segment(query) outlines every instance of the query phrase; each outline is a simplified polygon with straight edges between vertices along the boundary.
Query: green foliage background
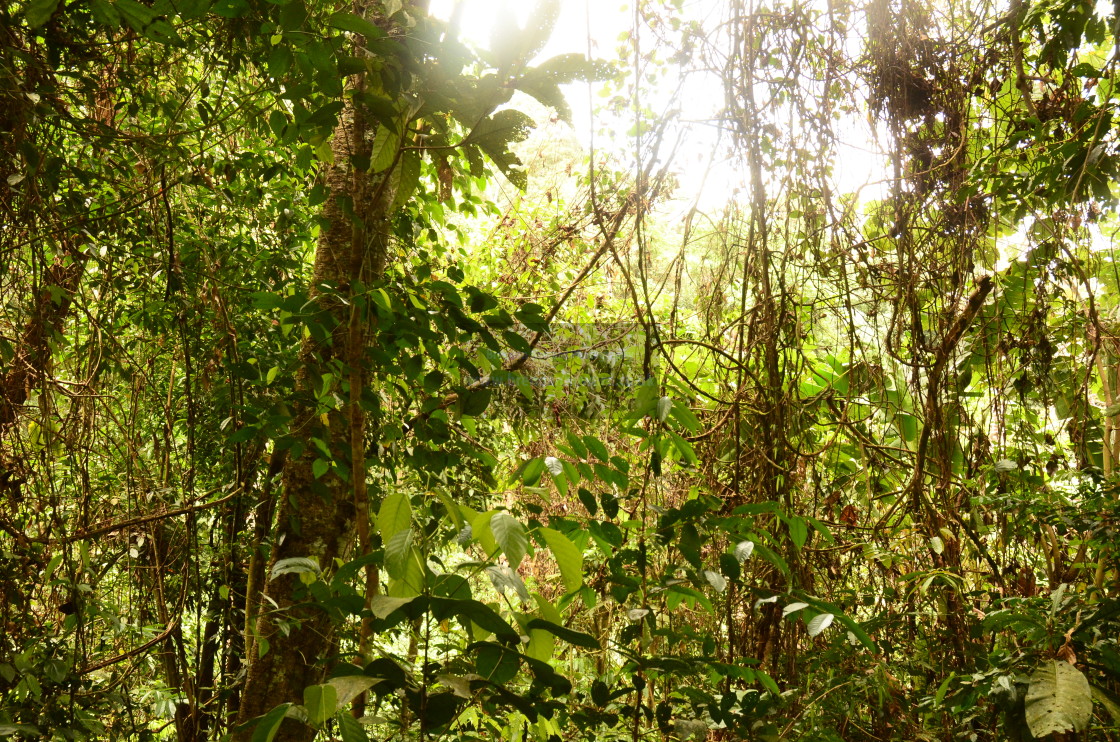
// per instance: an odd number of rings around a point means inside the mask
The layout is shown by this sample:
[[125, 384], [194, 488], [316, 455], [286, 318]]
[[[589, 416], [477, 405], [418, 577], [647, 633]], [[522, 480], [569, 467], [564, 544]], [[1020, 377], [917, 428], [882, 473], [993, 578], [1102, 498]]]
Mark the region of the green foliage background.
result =
[[[0, 737], [79, 739], [538, 739], [957, 740], [1116, 739], [1120, 707], [1120, 571], [1117, 567], [1120, 349], [1116, 266], [1117, 10], [1072, 0], [987, 4], [882, 0], [846, 4], [638, 2], [615, 60], [541, 56], [561, 5], [542, 1], [523, 28], [503, 17], [488, 48], [476, 50], [418, 0], [332, 6], [301, 0], [29, 0], [0, 7]], [[676, 164], [695, 140], [741, 173], [741, 189], [706, 211]], [[842, 142], [861, 126], [876, 136], [886, 170], [878, 198], [842, 192]], [[598, 85], [606, 127], [589, 153], [571, 135], [567, 84]], [[724, 100], [711, 120], [695, 121], [684, 90], [717, 81]]]

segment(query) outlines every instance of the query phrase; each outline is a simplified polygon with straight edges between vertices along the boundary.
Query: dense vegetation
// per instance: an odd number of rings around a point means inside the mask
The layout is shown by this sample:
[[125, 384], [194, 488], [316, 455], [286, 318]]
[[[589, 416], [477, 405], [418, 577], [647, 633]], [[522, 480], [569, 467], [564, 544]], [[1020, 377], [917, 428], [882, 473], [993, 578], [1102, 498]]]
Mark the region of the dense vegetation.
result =
[[[478, 49], [418, 0], [360, 0], [349, 6], [293, 0], [17, 0], [0, 12], [0, 738], [209, 740], [404, 739], [1023, 740], [1120, 738], [1120, 269], [1116, 262], [1120, 9], [1079, 0], [790, 2], [643, 0], [614, 59], [541, 55], [560, 5], [544, 0], [523, 27], [499, 17], [492, 44]], [[846, 193], [847, 141], [866, 129], [883, 152], [880, 188]], [[736, 170], [742, 185], [714, 207], [691, 191], [689, 142], [702, 142], [718, 178]], [[590, 153], [569, 134], [571, 82], [596, 86], [603, 106]], [[696, 87], [722, 91], [713, 116], [689, 110]]]

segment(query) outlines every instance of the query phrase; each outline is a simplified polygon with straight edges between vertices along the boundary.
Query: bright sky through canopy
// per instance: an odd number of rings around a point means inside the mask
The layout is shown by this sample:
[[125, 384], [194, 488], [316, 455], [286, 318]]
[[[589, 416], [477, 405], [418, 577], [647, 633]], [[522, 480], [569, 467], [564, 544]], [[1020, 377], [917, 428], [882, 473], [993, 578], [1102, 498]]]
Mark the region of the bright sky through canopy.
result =
[[[641, 106], [662, 116], [676, 111], [681, 133], [674, 151], [666, 153], [680, 186], [676, 197], [709, 208], [719, 207], [732, 195], [747, 190], [741, 166], [725, 159], [720, 150], [718, 121], [725, 103], [720, 76], [713, 71], [681, 70], [668, 63], [669, 69], [660, 86], [643, 88]], [[633, 49], [624, 36], [635, 28], [633, 5], [615, 0], [560, 0], [560, 13], [551, 37], [536, 61], [573, 52], [612, 61], [625, 54], [621, 67], [631, 69]], [[598, 151], [612, 154], [633, 153], [632, 109], [620, 115], [592, 109], [604, 100], [596, 94], [601, 87], [595, 83], [589, 96], [586, 82], [565, 86], [575, 134], [585, 147], [593, 143]], [[849, 121], [841, 129], [846, 132], [838, 150], [834, 178], [839, 192], [860, 191], [862, 201], [884, 197], [885, 159], [863, 121]], [[511, 14], [517, 27], [525, 27], [537, 5], [532, 2], [513, 3], [506, 0], [432, 0], [431, 12], [440, 18], [459, 18], [461, 36], [471, 44], [488, 48], [496, 25]], [[708, 33], [724, 20], [725, 4], [721, 0], [685, 0], [680, 18], [695, 21]], [[658, 42], [648, 28], [638, 29], [643, 54], [652, 51]], [[661, 59], [669, 58], [671, 51], [662, 50]]]

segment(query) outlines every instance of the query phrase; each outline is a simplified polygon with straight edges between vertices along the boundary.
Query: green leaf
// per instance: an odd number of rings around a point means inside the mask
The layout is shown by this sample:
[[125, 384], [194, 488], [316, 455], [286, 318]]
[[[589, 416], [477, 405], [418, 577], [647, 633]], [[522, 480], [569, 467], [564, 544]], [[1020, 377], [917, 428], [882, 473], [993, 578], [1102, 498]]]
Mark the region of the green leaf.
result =
[[564, 474], [564, 469], [561, 461], [555, 457], [549, 456], [544, 458], [544, 465], [553, 476], [560, 476]]
[[408, 496], [402, 492], [398, 491], [390, 494], [382, 502], [377, 517], [377, 527], [383, 541], [387, 543], [398, 533], [410, 527], [412, 516], [411, 505]]
[[952, 671], [942, 682], [939, 686], [934, 697], [934, 708], [939, 708], [943, 702], [949, 687], [952, 681], [956, 676], [956, 671]]
[[530, 70], [525, 75], [515, 81], [513, 86], [531, 96], [543, 105], [555, 109], [560, 119], [571, 124], [571, 110], [559, 85], [553, 80], [544, 75], [534, 74]]
[[509, 149], [510, 144], [524, 140], [534, 125], [533, 120], [525, 113], [511, 109], [504, 109], [478, 123], [466, 138], [464, 144], [478, 145], [499, 169], [514, 185], [523, 191], [527, 186], [527, 177], [520, 160]]
[[416, 598], [403, 598], [391, 597], [383, 595], [375, 595], [370, 598], [370, 609], [376, 617], [384, 619], [401, 607], [410, 603]]
[[36, 29], [45, 24], [54, 13], [59, 4], [60, 0], [30, 0], [27, 5], [25, 12], [25, 19], [29, 28]]
[[1112, 718], [1114, 722], [1120, 723], [1120, 703], [1104, 689], [1094, 684], [1091, 685], [1093, 698], [1105, 708]]
[[394, 212], [404, 206], [413, 195], [419, 183], [421, 172], [421, 157], [418, 152], [410, 150], [403, 153], [396, 174], [396, 179], [393, 202], [390, 210]]
[[211, 8], [215, 14], [227, 18], [237, 18], [245, 15], [249, 8], [247, 0], [215, 0]]
[[831, 625], [835, 617], [832, 613], [821, 613], [810, 620], [807, 624], [807, 632], [810, 637], [814, 637], [818, 635]]
[[726, 578], [718, 572], [710, 570], [704, 570], [702, 574], [703, 574], [705, 581], [715, 589], [717, 593], [722, 593], [726, 590], [727, 584]]
[[557, 530], [545, 527], [541, 527], [538, 531], [544, 540], [557, 563], [566, 592], [572, 592], [579, 589], [583, 583], [583, 555], [567, 536]]
[[250, 742], [271, 742], [275, 736], [279, 727], [292, 704], [290, 703], [282, 703], [264, 715], [260, 717], [256, 724], [254, 732]]
[[588, 450], [583, 441], [571, 431], [565, 431], [566, 439], [574, 454], [574, 455], [580, 459], [586, 459], [588, 455]]
[[370, 41], [386, 36], [384, 31], [371, 22], [352, 13], [344, 12], [335, 12], [328, 20], [329, 26], [340, 30], [363, 35]]
[[781, 691], [778, 685], [769, 674], [760, 670], [756, 670], [756, 677], [766, 690], [777, 697], [781, 695]]
[[539, 618], [534, 618], [525, 625], [528, 630], [539, 629], [546, 631], [563, 640], [573, 645], [594, 650], [602, 649], [599, 641], [589, 634], [573, 630]]
[[904, 413], [898, 413], [895, 418], [898, 424], [900, 433], [904, 441], [909, 442], [913, 442], [916, 438], [918, 434], [917, 423], [917, 418], [912, 415]]
[[344, 675], [330, 678], [326, 684], [334, 688], [336, 695], [336, 709], [340, 709], [351, 702], [355, 698], [381, 681], [380, 678], [363, 675]]
[[1027, 724], [1033, 737], [1040, 738], [1054, 733], [1081, 732], [1087, 728], [1092, 716], [1092, 692], [1087, 679], [1081, 671], [1067, 662], [1060, 660], [1049, 660], [1041, 664], [1032, 675], [1025, 701], [1025, 712]]
[[478, 514], [471, 518], [472, 536], [479, 542], [488, 558], [493, 557], [499, 548], [491, 528], [491, 520], [498, 511], [493, 510]]
[[561, 84], [576, 81], [594, 81], [607, 79], [613, 76], [616, 71], [612, 65], [604, 61], [587, 59], [584, 55], [577, 53], [568, 53], [553, 57], [530, 70], [525, 74], [536, 76], [544, 76], [550, 80]]
[[466, 390], [461, 393], [459, 399], [459, 405], [462, 414], [468, 416], [477, 416], [482, 414], [487, 409], [493, 392], [488, 388], [481, 388], [483, 389]]
[[[400, 598], [418, 597], [425, 586], [426, 579], [425, 568], [421, 556], [416, 548], [411, 546], [406, 550], [402, 550], [395, 565], [400, 569], [399, 576], [391, 579], [389, 588], [386, 592], [390, 596]], [[406, 536], [411, 542], [411, 534], [408, 530], [397, 535], [398, 538]], [[385, 568], [389, 571], [388, 562]]]
[[293, 557], [280, 560], [276, 562], [271, 571], [271, 579], [275, 579], [280, 576], [287, 574], [312, 574], [317, 575], [321, 572], [320, 567], [316, 559], [303, 557]]
[[807, 607], [809, 607], [809, 604], [804, 602], [794, 602], [787, 605], [783, 610], [783, 618], [795, 612], [802, 610]]
[[475, 600], [457, 601], [456, 613], [466, 619], [472, 622], [480, 628], [506, 640], [518, 640], [519, 634], [498, 613], [488, 606]]
[[516, 651], [490, 641], [477, 646], [478, 658], [476, 666], [478, 674], [495, 685], [500, 685], [506, 683], [516, 675], [520, 665], [520, 656]]
[[14, 734], [18, 734], [22, 736], [33, 737], [39, 737], [42, 733], [38, 728], [32, 725], [24, 724], [0, 724], [0, 737], [9, 736]]
[[827, 602], [805, 594], [798, 591], [797, 594], [803, 601], [816, 610], [826, 613], [834, 614], [835, 620], [840, 622], [855, 639], [873, 652], [879, 652], [878, 646], [855, 620], [844, 614], [839, 607]]
[[548, 38], [559, 14], [559, 0], [539, 0], [524, 29], [518, 28], [514, 14], [507, 9], [497, 14], [491, 30], [490, 49], [494, 57], [493, 62], [496, 67], [505, 68], [527, 62], [541, 50]]
[[342, 740], [342, 742], [370, 742], [364, 727], [352, 714], [345, 710], [341, 710], [336, 715], [336, 719]]
[[389, 169], [396, 161], [401, 139], [400, 135], [383, 125], [379, 125], [373, 140], [371, 151], [370, 172], [378, 173]]
[[787, 522], [790, 538], [799, 550], [803, 547], [807, 539], [808, 532], [807, 525], [804, 519], [796, 516], [791, 516]]
[[528, 544], [528, 536], [525, 528], [517, 519], [505, 512], [498, 512], [493, 515], [490, 521], [490, 528], [498, 545], [506, 556], [512, 569], [517, 569], [525, 555]]
[[487, 568], [487, 573], [496, 589], [505, 595], [508, 591], [514, 591], [522, 602], [530, 602], [530, 595], [520, 575], [509, 567], [504, 565], [495, 565]]
[[410, 528], [398, 532], [386, 542], [384, 547], [385, 555], [385, 567], [391, 579], [402, 579], [406, 574], [412, 554], [412, 536]]
[[597, 458], [604, 463], [609, 463], [609, 453], [607, 447], [598, 439], [592, 436], [588, 435], [583, 437], [583, 441], [587, 446], [588, 450]]
[[659, 421], [664, 422], [667, 418], [673, 406], [671, 398], [664, 396], [657, 401], [657, 411], [656, 416]]
[[324, 722], [332, 717], [337, 709], [337, 692], [334, 686], [327, 684], [307, 686], [303, 691], [304, 705], [307, 710], [307, 723], [316, 728], [321, 727]]
[[521, 46], [521, 61], [528, 61], [540, 51], [548, 41], [560, 13], [560, 0], [539, 0], [532, 14], [528, 19], [525, 29], [518, 35]]
[[115, 4], [117, 8], [121, 13], [126, 22], [138, 32], [142, 32], [158, 18], [158, 14], [150, 8], [134, 0], [116, 0]]
[[755, 545], [752, 541], [746, 540], [737, 544], [734, 550], [734, 556], [740, 563], [744, 562], [750, 557], [754, 550]]

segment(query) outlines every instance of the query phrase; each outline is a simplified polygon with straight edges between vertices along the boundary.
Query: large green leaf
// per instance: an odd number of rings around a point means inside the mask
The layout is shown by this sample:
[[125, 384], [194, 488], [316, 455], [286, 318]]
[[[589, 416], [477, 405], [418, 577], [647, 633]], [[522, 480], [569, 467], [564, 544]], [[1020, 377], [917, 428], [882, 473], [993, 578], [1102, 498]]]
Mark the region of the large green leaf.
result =
[[601, 649], [601, 646], [596, 638], [583, 632], [576, 631], [543, 619], [535, 618], [528, 622], [526, 626], [529, 630], [537, 629], [546, 631], [561, 639], [574, 645], [594, 650]]
[[329, 679], [326, 684], [334, 688], [336, 695], [336, 710], [341, 708], [350, 702], [359, 695], [372, 687], [379, 682], [381, 682], [379, 678], [362, 675], [342, 675]]
[[254, 742], [272, 742], [284, 718], [292, 704], [290, 703], [284, 703], [277, 706], [258, 719], [251, 740]]
[[401, 579], [407, 570], [412, 554], [412, 539], [410, 530], [401, 530], [386, 542], [384, 548], [386, 569], [392, 579]]
[[517, 519], [505, 512], [498, 512], [493, 515], [490, 521], [490, 526], [496, 542], [506, 556], [511, 568], [516, 569], [520, 564], [525, 555], [528, 544], [528, 539], [525, 527]]
[[271, 571], [271, 579], [274, 579], [285, 574], [303, 574], [318, 575], [321, 571], [317, 560], [313, 558], [303, 557], [293, 557], [280, 560], [276, 562]]
[[1050, 660], [1041, 664], [1032, 675], [1025, 701], [1026, 720], [1032, 735], [1037, 738], [1054, 733], [1079, 732], [1087, 728], [1092, 715], [1092, 692], [1087, 679], [1083, 673], [1071, 664], [1060, 660]]
[[572, 592], [580, 588], [583, 583], [583, 555], [567, 536], [554, 529], [542, 527], [539, 532], [553, 555], [561, 572], [561, 577], [567, 592]]
[[508, 7], [495, 11], [496, 17], [491, 35], [490, 46], [496, 66], [503, 67], [527, 62], [540, 51], [548, 39], [559, 15], [560, 9], [560, 0], [540, 0], [536, 5], [524, 28], [518, 28], [515, 16]]
[[304, 705], [307, 709], [308, 723], [312, 726], [318, 728], [336, 712], [338, 699], [336, 686], [328, 684], [319, 684], [306, 687], [304, 691]]
[[394, 492], [383, 500], [377, 516], [377, 526], [383, 541], [387, 543], [399, 532], [407, 529], [411, 522], [411, 506], [408, 498], [403, 492]]
[[53, 14], [59, 4], [60, 0], [31, 0], [27, 5], [25, 11], [25, 20], [30, 28], [35, 29], [41, 26], [47, 22]]
[[1091, 689], [1094, 700], [1101, 704], [1111, 716], [1114, 722], [1120, 723], [1120, 703], [1104, 689], [1095, 685], [1091, 685]]
[[498, 549], [498, 545], [495, 539], [491, 526], [491, 521], [493, 517], [498, 511], [493, 510], [475, 515], [471, 519], [472, 533], [472, 537], [477, 540], [485, 552], [488, 558], [494, 558]]
[[379, 125], [375, 135], [371, 150], [370, 171], [376, 173], [386, 170], [396, 162], [398, 150], [402, 140], [398, 133], [383, 125]]
[[524, 140], [535, 124], [528, 115], [513, 109], [505, 109], [481, 120], [469, 134], [464, 143], [479, 146], [499, 169], [514, 185], [523, 190], [527, 187], [527, 177], [519, 158], [510, 151], [509, 145]]
[[368, 742], [369, 739], [364, 727], [357, 719], [346, 710], [341, 710], [336, 715], [336, 721], [342, 738], [342, 742]]
[[20, 735], [23, 737], [37, 737], [41, 735], [40, 730], [34, 726], [26, 724], [0, 724], [0, 737], [15, 735]]
[[366, 19], [349, 12], [335, 12], [328, 20], [328, 25], [337, 29], [366, 36], [370, 40], [381, 38], [386, 35], [384, 31]]

